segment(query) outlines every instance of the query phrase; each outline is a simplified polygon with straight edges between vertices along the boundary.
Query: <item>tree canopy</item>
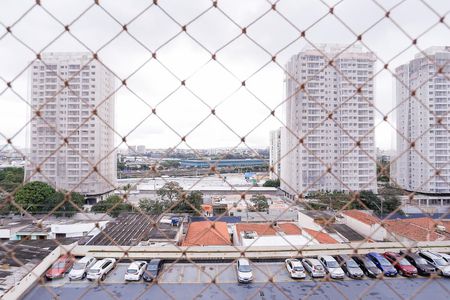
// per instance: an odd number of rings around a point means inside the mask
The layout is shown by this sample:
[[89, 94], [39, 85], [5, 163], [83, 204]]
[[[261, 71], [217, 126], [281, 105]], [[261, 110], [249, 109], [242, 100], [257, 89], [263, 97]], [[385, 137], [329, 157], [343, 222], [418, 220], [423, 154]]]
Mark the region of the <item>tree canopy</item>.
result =
[[97, 202], [96, 204], [92, 206], [91, 210], [94, 212], [101, 213], [107, 213], [111, 216], [113, 217], [117, 217], [120, 213], [125, 212], [129, 212], [133, 211], [133, 207], [131, 204], [124, 202], [124, 199], [119, 196], [115, 195], [111, 195], [113, 196], [110, 196], [105, 200]]

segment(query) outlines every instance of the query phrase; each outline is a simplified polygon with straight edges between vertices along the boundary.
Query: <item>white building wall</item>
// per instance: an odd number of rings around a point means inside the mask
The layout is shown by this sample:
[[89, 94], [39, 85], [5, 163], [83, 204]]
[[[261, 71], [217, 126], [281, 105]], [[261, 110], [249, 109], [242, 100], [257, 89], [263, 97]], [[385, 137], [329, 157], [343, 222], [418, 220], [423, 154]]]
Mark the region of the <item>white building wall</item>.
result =
[[[91, 61], [92, 55], [88, 53], [47, 53], [42, 55], [42, 60], [34, 61], [30, 69], [30, 91], [29, 95], [32, 108], [30, 130], [30, 162], [26, 168], [30, 180], [46, 181], [58, 189], [72, 190], [85, 194], [99, 194], [107, 192], [114, 188], [116, 177], [116, 158], [114, 148], [114, 96], [115, 82], [113, 74], [96, 60]], [[95, 165], [98, 172], [90, 173]], [[36, 173], [36, 168], [40, 168], [40, 173]], [[35, 117], [37, 112], [42, 118]], [[95, 115], [91, 114], [95, 110]]]
[[281, 163], [280, 165], [281, 153], [281, 128], [270, 132], [270, 147], [269, 151], [270, 157], [270, 168], [273, 168], [273, 173], [271, 169], [270, 173], [270, 178], [273, 179], [278, 179], [280, 175], [280, 171]]
[[[447, 163], [450, 159], [450, 133], [447, 129], [450, 122], [448, 111], [450, 107], [450, 85], [448, 79], [450, 72], [450, 47], [433, 47], [425, 50], [426, 56], [419, 54], [412, 60], [396, 69], [396, 79], [397, 102], [399, 106], [396, 110], [397, 118], [397, 130], [401, 133], [397, 134], [397, 154], [401, 157], [395, 161], [392, 174], [393, 181], [398, 183], [404, 189], [416, 192], [433, 193], [437, 194], [450, 193], [450, 167]], [[435, 176], [435, 169], [440, 170], [440, 176]], [[411, 141], [414, 141], [414, 149], [411, 149]], [[442, 125], [438, 123], [438, 118], [441, 118]], [[437, 73], [442, 66], [442, 74]], [[411, 95], [414, 90], [414, 97]]]
[[322, 231], [323, 229], [320, 225], [315, 222], [314, 223], [314, 219], [305, 214], [301, 213], [303, 212], [298, 212], [298, 226], [301, 228], [306, 227], [304, 228], [309, 228], [318, 231]]
[[[281, 169], [282, 189], [293, 195], [307, 192], [325, 190], [331, 191], [338, 190], [346, 191], [371, 190], [376, 192], [376, 175], [374, 133], [372, 129], [374, 125], [374, 112], [373, 108], [374, 94], [373, 76], [375, 59], [373, 53], [363, 52], [361, 48], [355, 46], [351, 47], [334, 60], [335, 68], [329, 65], [329, 57], [334, 57], [339, 52], [343, 50], [343, 46], [335, 45], [318, 45], [320, 51], [313, 49], [306, 49], [297, 55], [293, 56], [286, 66], [286, 90], [285, 113], [287, 129], [282, 134], [282, 154], [282, 165]], [[327, 167], [331, 167], [334, 176], [326, 173]], [[361, 86], [361, 93], [356, 92]]]
[[387, 233], [385, 228], [381, 227], [381, 225], [379, 224], [370, 225], [353, 218], [344, 214], [342, 214], [343, 218], [344, 218], [343, 223], [345, 224], [363, 236], [376, 241], [383, 241], [386, 239]]

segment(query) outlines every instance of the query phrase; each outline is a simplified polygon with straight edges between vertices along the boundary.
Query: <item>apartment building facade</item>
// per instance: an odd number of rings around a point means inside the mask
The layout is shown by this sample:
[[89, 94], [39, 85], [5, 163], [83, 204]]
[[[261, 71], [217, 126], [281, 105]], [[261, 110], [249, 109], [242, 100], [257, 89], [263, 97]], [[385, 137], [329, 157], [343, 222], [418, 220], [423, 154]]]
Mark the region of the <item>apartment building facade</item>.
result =
[[450, 172], [450, 133], [448, 129], [450, 121], [448, 114], [450, 102], [450, 47], [432, 47], [416, 55], [413, 60], [396, 68], [396, 118], [398, 134], [396, 139], [397, 157], [391, 166], [391, 179], [405, 190], [424, 194], [418, 194], [411, 204], [421, 206], [429, 212], [428, 206], [435, 206], [438, 211], [447, 211], [450, 203]]
[[316, 191], [350, 191], [369, 190], [376, 191], [376, 150], [374, 142], [374, 112], [373, 108], [374, 94], [373, 76], [375, 59], [374, 55], [357, 46], [347, 47], [340, 45], [323, 44], [313, 48], [307, 48], [290, 59], [286, 66], [285, 84], [286, 88], [286, 99], [284, 108], [286, 120], [286, 129], [281, 132], [281, 157], [281, 167], [282, 189], [290, 195], [304, 194]]
[[32, 109], [30, 114], [31, 120], [29, 135], [30, 162], [26, 165], [26, 179], [30, 181], [37, 180], [47, 182], [58, 189], [73, 190], [88, 195], [100, 195], [113, 190], [116, 179], [116, 157], [114, 149], [114, 102], [115, 80], [113, 74], [96, 60], [92, 60], [92, 55], [88, 53], [47, 53], [42, 55], [41, 60], [34, 61], [30, 69], [30, 84], [29, 96]]
[[269, 157], [270, 179], [274, 180], [279, 178], [280, 174], [280, 170], [281, 150], [281, 134], [282, 128], [279, 128], [279, 129], [271, 131], [270, 134], [270, 142]]

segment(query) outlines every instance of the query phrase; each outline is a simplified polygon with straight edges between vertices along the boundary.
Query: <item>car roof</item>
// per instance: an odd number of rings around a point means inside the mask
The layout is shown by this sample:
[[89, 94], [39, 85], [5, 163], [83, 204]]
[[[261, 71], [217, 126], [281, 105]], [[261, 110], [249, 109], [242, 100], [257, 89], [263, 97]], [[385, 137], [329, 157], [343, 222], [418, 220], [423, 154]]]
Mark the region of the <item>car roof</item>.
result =
[[300, 261], [296, 259], [291, 259], [288, 261], [292, 261], [291, 262], [294, 267], [297, 266], [302, 266], [302, 265]]
[[90, 256], [85, 256], [78, 260], [79, 263], [85, 263], [92, 259], [94, 257]]
[[244, 265], [248, 265], [250, 264], [248, 259], [244, 258], [239, 258], [241, 259], [238, 259], [239, 264]]
[[137, 266], [143, 263], [145, 263], [145, 261], [134, 261], [130, 263], [130, 267], [132, 265], [136, 265]]
[[318, 256], [320, 257], [327, 261], [335, 261], [335, 260], [332, 256], [328, 255], [320, 255], [322, 256]]
[[430, 251], [422, 251], [422, 253], [426, 255], [430, 258], [434, 259], [439, 258], [443, 258], [439, 255], [435, 255], [437, 254]]
[[155, 264], [159, 264], [161, 261], [161, 259], [150, 259], [152, 260], [148, 263], [152, 265]]
[[367, 254], [370, 255], [376, 258], [380, 258], [384, 257], [380, 254], [376, 252], [371, 252]]
[[388, 251], [389, 252], [385, 252], [385, 254], [396, 257], [397, 258], [402, 256], [400, 255], [399, 254], [394, 252]]
[[306, 260], [308, 260], [312, 263], [321, 264], [319, 260], [315, 258], [306, 258]]

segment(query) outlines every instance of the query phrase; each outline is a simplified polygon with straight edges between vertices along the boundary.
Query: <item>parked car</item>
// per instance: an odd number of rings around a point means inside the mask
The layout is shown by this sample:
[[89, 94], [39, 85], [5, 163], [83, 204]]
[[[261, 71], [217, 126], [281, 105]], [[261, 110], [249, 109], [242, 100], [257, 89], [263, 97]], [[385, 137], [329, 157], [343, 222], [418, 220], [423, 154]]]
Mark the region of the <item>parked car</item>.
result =
[[69, 272], [70, 268], [72, 267], [75, 260], [74, 256], [66, 254], [58, 258], [54, 264], [50, 267], [45, 274], [46, 278], [50, 280], [58, 278], [63, 278], [66, 273]]
[[385, 276], [389, 276], [393, 277], [397, 275], [397, 271], [395, 268], [385, 257], [378, 253], [374, 252], [367, 253], [367, 257], [382, 271]]
[[336, 260], [331, 256], [327, 255], [322, 255], [324, 256], [318, 256], [318, 259], [322, 264], [324, 266], [327, 273], [331, 275], [329, 276], [334, 279], [343, 279], [345, 275], [344, 271], [342, 269]]
[[419, 251], [419, 255], [423, 258], [430, 264], [436, 268], [438, 273], [439, 274], [443, 276], [450, 277], [450, 266], [446, 260], [440, 255], [436, 253], [429, 251]]
[[88, 270], [86, 278], [89, 280], [101, 280], [103, 281], [106, 277], [107, 274], [114, 268], [116, 264], [116, 260], [113, 258], [106, 258], [99, 261], [98, 261]]
[[349, 277], [359, 279], [364, 277], [364, 273], [363, 272], [357, 263], [348, 255], [339, 255], [335, 257], [336, 260], [344, 271]]
[[83, 279], [87, 276], [87, 271], [94, 265], [97, 260], [93, 257], [91, 256], [87, 256], [82, 258], [75, 262], [68, 276], [70, 281], [71, 280]]
[[144, 261], [133, 261], [129, 266], [124, 276], [124, 280], [127, 281], [139, 281], [141, 278], [146, 268], [147, 263]]
[[253, 279], [253, 275], [251, 266], [249, 260], [245, 258], [239, 258], [237, 262], [237, 269], [238, 281], [241, 283], [248, 283], [252, 281]]
[[439, 255], [446, 260], [449, 265], [450, 263], [450, 255], [445, 253], [439, 253], [441, 252], [437, 253]]
[[143, 275], [143, 280], [149, 282], [153, 281], [158, 275], [162, 267], [163, 261], [160, 259], [152, 259], [147, 265]]
[[289, 273], [291, 278], [300, 279], [304, 279], [306, 276], [305, 270], [301, 262], [297, 259], [286, 259], [285, 261], [285, 265], [287, 270]]
[[384, 257], [397, 269], [398, 273], [402, 276], [408, 277], [412, 277], [417, 276], [418, 271], [417, 270], [410, 262], [403, 257], [397, 253], [391, 252], [384, 252]]
[[319, 261], [319, 260], [311, 258], [304, 258], [302, 261], [303, 265], [308, 272], [310, 273], [311, 277], [315, 278], [318, 277], [325, 277], [326, 274], [323, 266]]
[[400, 254], [406, 258], [412, 265], [416, 267], [417, 270], [419, 275], [425, 276], [429, 276], [437, 271], [435, 267], [430, 264], [422, 257], [417, 253], [409, 253], [405, 251], [400, 251]]
[[353, 259], [358, 265], [364, 273], [366, 276], [374, 278], [380, 275], [382, 272], [369, 258], [363, 255], [353, 255], [352, 257]]

